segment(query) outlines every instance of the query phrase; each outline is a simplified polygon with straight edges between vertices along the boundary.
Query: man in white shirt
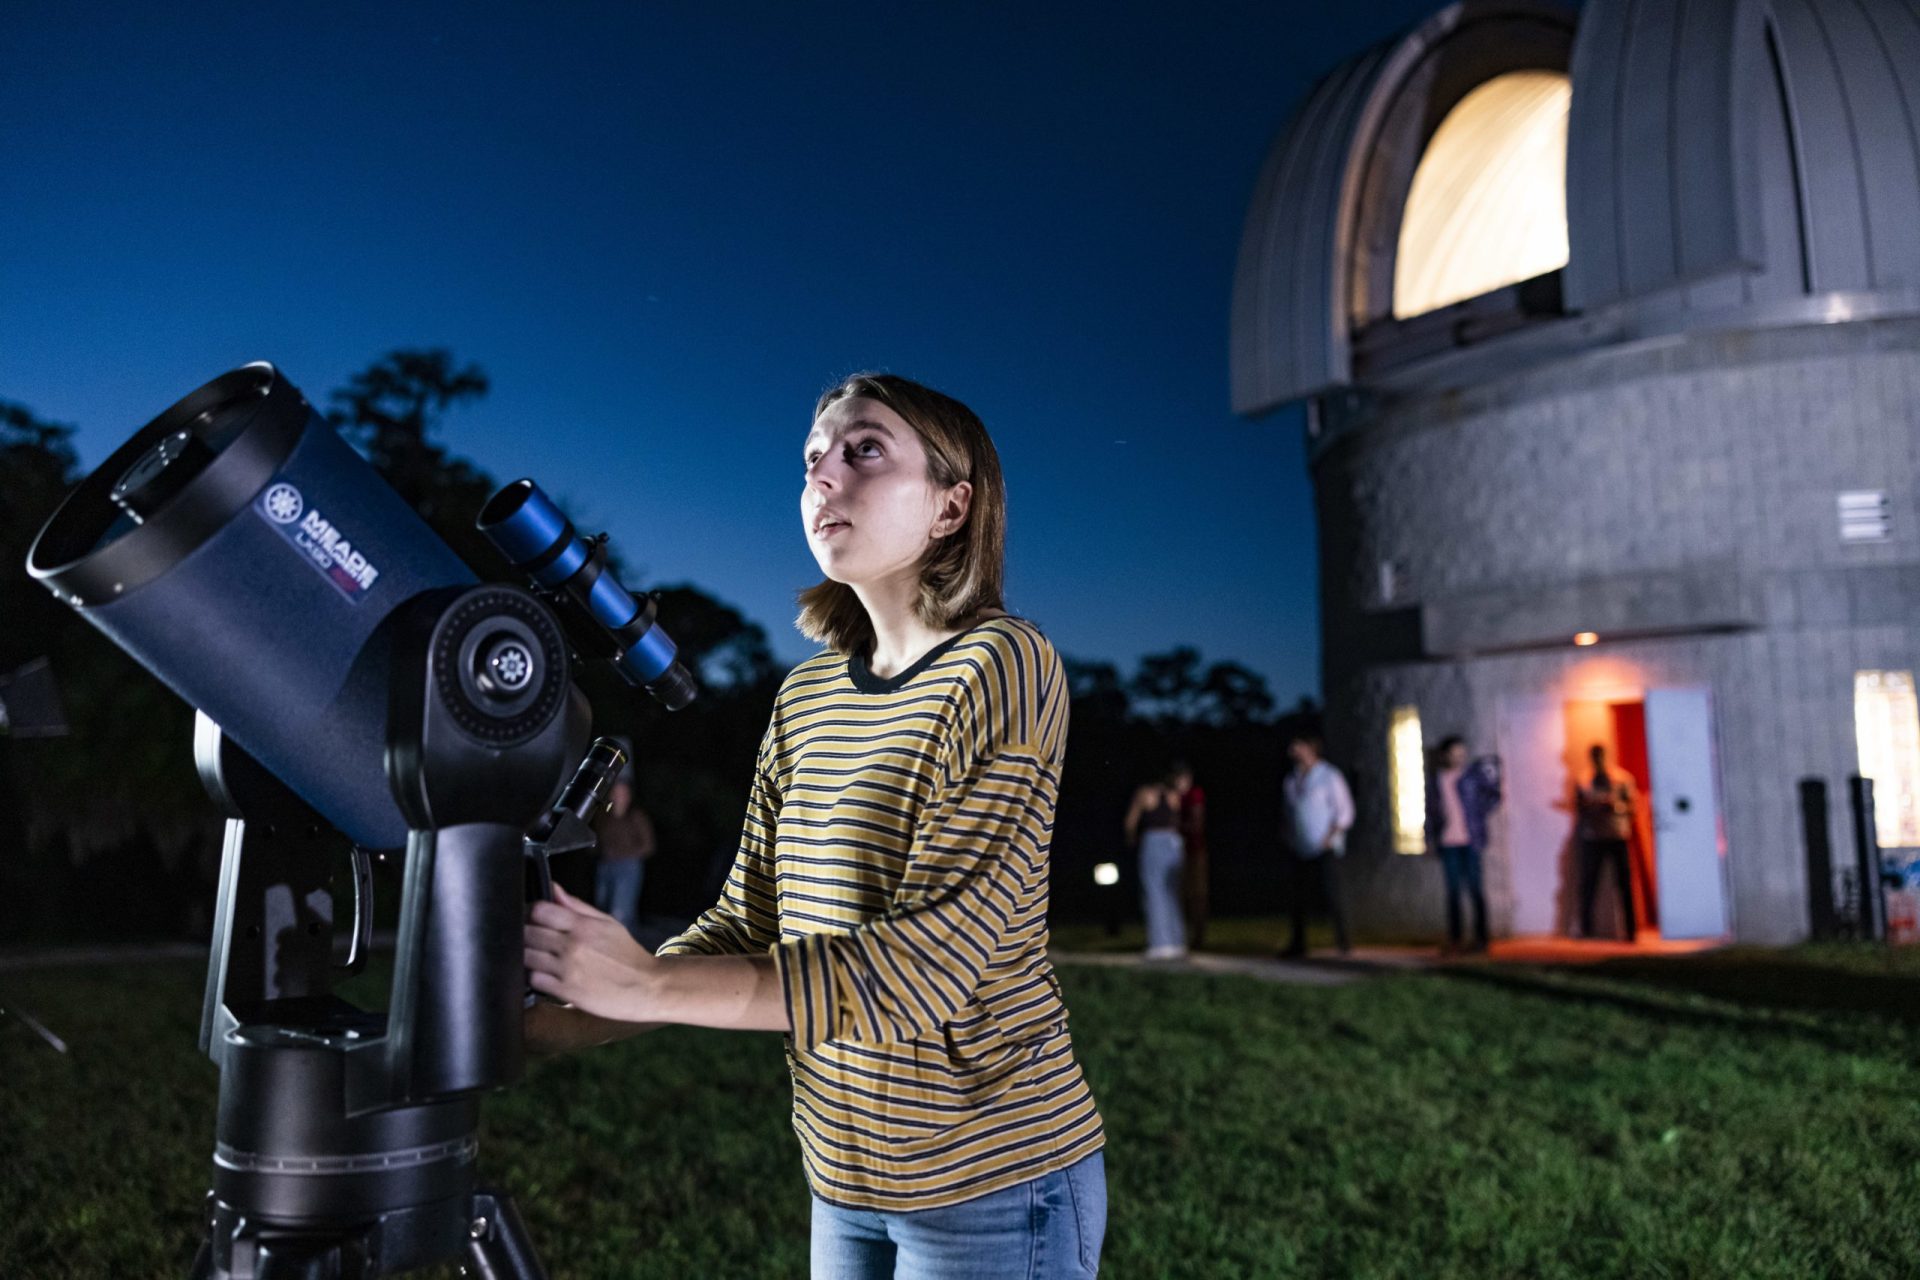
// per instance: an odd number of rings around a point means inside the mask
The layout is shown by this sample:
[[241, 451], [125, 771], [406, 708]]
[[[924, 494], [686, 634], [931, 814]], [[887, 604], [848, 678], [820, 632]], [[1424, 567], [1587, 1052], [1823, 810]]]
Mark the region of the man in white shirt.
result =
[[1287, 959], [1306, 955], [1307, 899], [1317, 884], [1325, 899], [1340, 953], [1349, 951], [1348, 923], [1340, 872], [1346, 836], [1354, 821], [1354, 807], [1348, 784], [1338, 769], [1322, 757], [1322, 742], [1318, 736], [1305, 730], [1294, 733], [1287, 748], [1294, 767], [1284, 782], [1291, 888], [1292, 940], [1280, 954]]

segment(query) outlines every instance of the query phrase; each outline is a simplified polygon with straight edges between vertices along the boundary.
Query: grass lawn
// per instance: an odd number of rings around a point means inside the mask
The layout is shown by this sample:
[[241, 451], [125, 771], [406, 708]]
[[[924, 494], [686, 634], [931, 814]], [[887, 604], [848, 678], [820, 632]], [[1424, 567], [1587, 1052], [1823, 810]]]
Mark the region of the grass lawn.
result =
[[[1901, 1276], [1920, 1273], [1920, 955], [1834, 948], [1623, 962], [1570, 972], [1488, 968], [1390, 976], [1336, 988], [1290, 988], [1242, 978], [1088, 968], [1062, 970], [1078, 1043], [1108, 1124], [1112, 1209], [1105, 1273], [1114, 1277]], [[486, 1176], [514, 1191], [555, 1277], [787, 1277], [805, 1275], [807, 1210], [777, 1038], [671, 1030], [571, 1060], [544, 1063], [486, 1107], [482, 1160]], [[0, 1007], [19, 1001], [70, 1041], [70, 1055], [56, 1055], [11, 1017], [0, 1029], [0, 1277], [180, 1277], [191, 1260], [212, 1137], [216, 1078], [194, 1048], [202, 972], [188, 963], [0, 974]]]

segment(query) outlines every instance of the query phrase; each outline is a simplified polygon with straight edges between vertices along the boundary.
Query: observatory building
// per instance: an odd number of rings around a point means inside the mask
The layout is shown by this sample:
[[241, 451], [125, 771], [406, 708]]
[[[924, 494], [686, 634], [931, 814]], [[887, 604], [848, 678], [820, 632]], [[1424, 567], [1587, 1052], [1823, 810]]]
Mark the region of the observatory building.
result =
[[[1484, 864], [1495, 933], [1544, 936], [1578, 931], [1569, 787], [1595, 742], [1644, 784], [1634, 895], [1664, 937], [1792, 942], [1851, 880], [1809, 874], [1809, 843], [1827, 837], [1837, 866], [1851, 861], [1850, 775], [1874, 779], [1877, 835], [1893, 858], [1920, 841], [1920, 68], [1920, 6], [1912, 0], [1590, 0], [1578, 10], [1524, 0], [1467, 0], [1333, 70], [1311, 92], [1270, 150], [1248, 214], [1233, 287], [1232, 403], [1245, 416], [1304, 403], [1318, 515], [1328, 754], [1349, 770], [1361, 806], [1348, 860], [1354, 913], [1377, 929], [1434, 931], [1443, 917], [1439, 869], [1421, 851], [1425, 754], [1448, 733], [1502, 759], [1507, 793]], [[1826, 783], [1825, 818], [1801, 801], [1808, 779]]]

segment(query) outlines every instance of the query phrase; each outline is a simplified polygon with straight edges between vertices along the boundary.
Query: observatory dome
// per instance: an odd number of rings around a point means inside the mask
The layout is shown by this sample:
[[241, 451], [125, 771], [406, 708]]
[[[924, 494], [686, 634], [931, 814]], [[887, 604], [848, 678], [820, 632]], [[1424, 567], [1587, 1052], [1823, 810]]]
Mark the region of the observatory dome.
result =
[[1541, 0], [1466, 0], [1336, 68], [1313, 89], [1270, 149], [1249, 210], [1235, 274], [1231, 346], [1233, 408], [1245, 414], [1348, 387], [1432, 377], [1473, 352], [1504, 364], [1658, 334], [1854, 320], [1920, 312], [1920, 10], [1906, 0], [1594, 0], [1575, 10]]

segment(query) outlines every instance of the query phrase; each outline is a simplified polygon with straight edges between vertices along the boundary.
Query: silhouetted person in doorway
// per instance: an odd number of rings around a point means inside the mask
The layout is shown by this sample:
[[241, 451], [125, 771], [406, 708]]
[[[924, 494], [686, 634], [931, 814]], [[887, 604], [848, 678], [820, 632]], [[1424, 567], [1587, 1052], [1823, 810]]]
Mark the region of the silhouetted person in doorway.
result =
[[1350, 948], [1347, 916], [1339, 864], [1345, 850], [1345, 838], [1356, 816], [1350, 791], [1341, 771], [1322, 758], [1322, 740], [1308, 732], [1298, 732], [1289, 742], [1288, 753], [1294, 767], [1283, 784], [1288, 812], [1288, 837], [1291, 890], [1292, 939], [1280, 955], [1287, 958], [1305, 956], [1308, 898], [1317, 884], [1324, 897], [1339, 951], [1344, 955]]
[[1577, 780], [1575, 791], [1576, 832], [1581, 856], [1580, 908], [1582, 936], [1593, 938], [1594, 896], [1603, 865], [1611, 863], [1628, 941], [1636, 941], [1637, 929], [1630, 874], [1629, 851], [1635, 802], [1633, 778], [1627, 772], [1608, 765], [1606, 747], [1597, 743], [1590, 748], [1591, 773]]
[[1489, 814], [1502, 800], [1497, 760], [1489, 756], [1470, 762], [1467, 744], [1457, 734], [1444, 739], [1436, 754], [1436, 765], [1428, 779], [1426, 814], [1428, 844], [1441, 860], [1447, 897], [1448, 954], [1462, 950], [1462, 916], [1460, 900], [1464, 894], [1473, 910], [1473, 951], [1484, 951], [1489, 944], [1482, 870]]

